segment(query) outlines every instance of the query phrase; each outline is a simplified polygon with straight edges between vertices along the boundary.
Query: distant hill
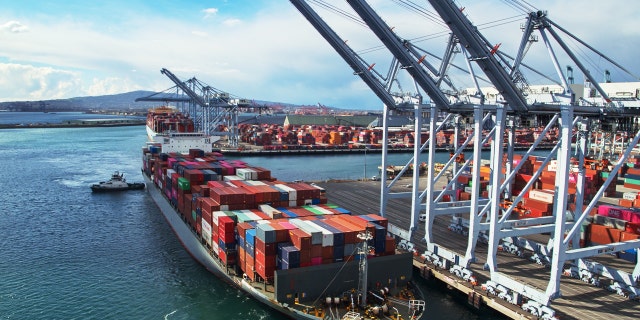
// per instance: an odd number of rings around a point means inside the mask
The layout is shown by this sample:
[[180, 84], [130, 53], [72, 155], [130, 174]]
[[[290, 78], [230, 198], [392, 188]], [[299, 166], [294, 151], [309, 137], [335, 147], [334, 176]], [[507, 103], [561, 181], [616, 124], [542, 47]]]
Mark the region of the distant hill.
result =
[[[109, 95], [79, 97], [64, 99], [33, 101], [0, 102], [0, 110], [16, 111], [21, 112], [44, 112], [80, 111], [84, 112], [88, 111], [103, 112], [116, 111], [139, 112], [146, 113], [147, 109], [162, 105], [163, 101], [145, 101], [135, 102], [136, 99], [152, 96], [156, 97], [162, 97], [162, 93], [158, 93], [151, 91], [139, 91]], [[311, 113], [328, 110], [328, 107], [320, 105], [308, 106], [310, 105], [298, 105], [287, 103], [252, 100], [257, 105], [271, 107], [273, 112], [282, 113], [292, 113], [298, 110], [311, 110]], [[336, 112], [345, 111], [338, 108], [330, 108]]]
[[158, 106], [160, 102], [135, 102], [135, 98], [145, 97], [155, 93], [151, 91], [136, 91], [126, 93], [110, 95], [80, 97], [65, 99], [33, 101], [0, 102], [0, 110], [19, 111], [83, 111], [134, 110], [145, 110], [151, 107]]

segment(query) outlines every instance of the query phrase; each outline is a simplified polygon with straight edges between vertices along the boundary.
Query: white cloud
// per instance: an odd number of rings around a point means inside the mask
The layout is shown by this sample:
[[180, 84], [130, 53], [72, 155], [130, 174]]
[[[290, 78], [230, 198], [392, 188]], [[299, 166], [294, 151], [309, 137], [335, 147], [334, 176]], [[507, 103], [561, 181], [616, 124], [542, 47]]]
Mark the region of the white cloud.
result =
[[80, 77], [78, 73], [55, 69], [50, 67], [38, 67], [30, 65], [23, 65], [10, 63], [6, 64], [0, 63], [0, 94], [5, 101], [54, 99], [70, 97], [81, 93], [80, 86]]
[[145, 89], [139, 86], [128, 79], [124, 79], [115, 77], [109, 77], [104, 79], [94, 78], [91, 84], [85, 91], [88, 95], [93, 96], [104, 95], [108, 95]]
[[206, 19], [216, 16], [219, 10], [216, 8], [208, 8], [201, 11], [205, 14], [204, 17]]
[[229, 27], [236, 26], [242, 23], [243, 22], [239, 19], [231, 18], [233, 19], [227, 19], [222, 23], [226, 26], [231, 26]]
[[207, 37], [208, 35], [208, 33], [203, 31], [197, 31], [193, 30], [195, 31], [190, 32], [194, 35], [201, 37]]
[[29, 28], [26, 26], [17, 21], [8, 21], [0, 26], [0, 30], [3, 31], [7, 31], [13, 33], [29, 32]]

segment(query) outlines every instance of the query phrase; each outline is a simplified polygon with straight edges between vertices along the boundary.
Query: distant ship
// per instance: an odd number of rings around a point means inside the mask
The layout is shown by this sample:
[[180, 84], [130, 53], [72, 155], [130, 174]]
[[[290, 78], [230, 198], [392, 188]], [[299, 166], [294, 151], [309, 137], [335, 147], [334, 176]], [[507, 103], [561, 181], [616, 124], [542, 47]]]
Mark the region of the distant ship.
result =
[[413, 254], [396, 252], [395, 239], [387, 235], [387, 219], [374, 214], [353, 217], [348, 210], [328, 204], [323, 188], [302, 182], [287, 183], [276, 180], [267, 169], [251, 166], [241, 161], [225, 160], [222, 154], [212, 151], [209, 137], [201, 133], [185, 132], [165, 135], [143, 148], [143, 173], [150, 195], [189, 254], [212, 273], [263, 303], [293, 319], [420, 319], [425, 310], [425, 303], [420, 292], [412, 283], [413, 268], [412, 264]]
[[162, 106], [148, 110], [146, 124], [146, 129], [148, 137], [150, 141], [155, 141], [157, 135], [161, 134], [176, 133], [189, 133], [194, 132], [194, 124], [192, 119], [184, 115], [176, 108], [168, 106]]

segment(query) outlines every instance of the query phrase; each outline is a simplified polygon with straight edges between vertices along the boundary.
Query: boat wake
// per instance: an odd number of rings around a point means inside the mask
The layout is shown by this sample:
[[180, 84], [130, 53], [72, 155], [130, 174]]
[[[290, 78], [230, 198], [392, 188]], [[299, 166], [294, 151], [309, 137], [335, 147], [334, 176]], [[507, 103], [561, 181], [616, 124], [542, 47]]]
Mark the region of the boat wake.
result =
[[173, 311], [168, 314], [167, 313], [164, 317], [165, 320], [168, 320], [170, 316], [177, 312], [179, 310], [177, 309]]

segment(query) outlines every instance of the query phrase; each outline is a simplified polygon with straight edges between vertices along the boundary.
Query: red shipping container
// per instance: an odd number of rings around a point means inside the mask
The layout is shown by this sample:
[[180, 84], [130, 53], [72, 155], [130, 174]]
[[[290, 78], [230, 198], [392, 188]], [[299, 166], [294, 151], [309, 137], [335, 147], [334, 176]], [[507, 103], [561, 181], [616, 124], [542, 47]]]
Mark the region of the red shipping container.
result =
[[394, 238], [390, 236], [386, 236], [385, 245], [385, 254], [394, 254], [396, 245], [395, 240]]
[[270, 225], [275, 229], [276, 237], [276, 242], [286, 242], [290, 241], [288, 229], [278, 223], [271, 223]]
[[620, 237], [620, 241], [627, 241], [640, 239], [640, 234], [627, 232], [621, 232]]
[[467, 192], [460, 192], [459, 199], [461, 201], [466, 201], [471, 200], [471, 194]]
[[248, 223], [244, 222], [242, 223], [238, 223], [236, 226], [237, 232], [240, 237], [244, 239], [245, 239], [246, 230], [253, 229], [255, 228], [250, 224]]
[[223, 263], [223, 264], [228, 265], [235, 265], [236, 263], [236, 251], [231, 251], [227, 252], [221, 248], [219, 248], [218, 253], [218, 255]]
[[255, 261], [256, 263], [260, 262], [262, 264], [267, 267], [275, 268], [276, 264], [276, 255], [265, 255], [265, 253], [260, 250], [255, 249], [257, 250], [253, 251], [255, 252]]
[[630, 233], [639, 234], [640, 236], [640, 223], [636, 222], [629, 222], [626, 224], [626, 228], [625, 232]]
[[266, 266], [261, 262], [256, 260], [255, 263], [255, 269], [258, 275], [267, 281], [272, 281], [275, 269], [275, 267], [270, 267]]
[[318, 245], [311, 245], [311, 256], [312, 258], [317, 257], [322, 257], [322, 247], [319, 243]]
[[311, 254], [310, 249], [306, 249], [308, 250], [300, 250], [300, 261], [301, 267], [303, 263], [306, 264], [310, 265], [311, 263]]
[[291, 241], [294, 245], [297, 248], [302, 251], [309, 251], [309, 254], [311, 254], [311, 238], [310, 234], [307, 233], [302, 230], [298, 229], [292, 229], [294, 230], [289, 230], [289, 233]]
[[528, 208], [528, 210], [529, 214], [525, 214], [524, 217], [525, 218], [535, 218], [547, 216], [552, 215], [547, 211], [545, 211], [534, 208]]
[[546, 203], [546, 202], [530, 198], [527, 198], [523, 200], [523, 204], [525, 208], [530, 209], [537, 209], [538, 211], [547, 212], [553, 212], [553, 204], [551, 203]]
[[322, 258], [325, 259], [329, 259], [333, 260], [334, 256], [333, 255], [333, 247], [331, 246], [325, 246], [327, 247], [322, 247]]
[[215, 211], [220, 211], [220, 204], [216, 201], [214, 199], [206, 197], [202, 197], [197, 201], [201, 201], [201, 209], [206, 210], [210, 213], [214, 212]]
[[602, 225], [592, 224], [590, 232], [590, 239], [592, 243], [599, 244], [608, 244], [620, 241], [620, 235], [622, 231], [614, 228], [610, 228]]
[[357, 232], [351, 230], [346, 226], [342, 224], [341, 223], [338, 219], [324, 219], [323, 222], [324, 222], [328, 225], [333, 227], [344, 234], [344, 243], [347, 244], [352, 244], [356, 242], [356, 238]]
[[257, 237], [255, 237], [255, 250], [263, 251], [261, 252], [264, 254], [270, 256], [270, 255], [274, 255], [274, 257], [277, 253], [277, 243], [264, 243], [264, 241]]

